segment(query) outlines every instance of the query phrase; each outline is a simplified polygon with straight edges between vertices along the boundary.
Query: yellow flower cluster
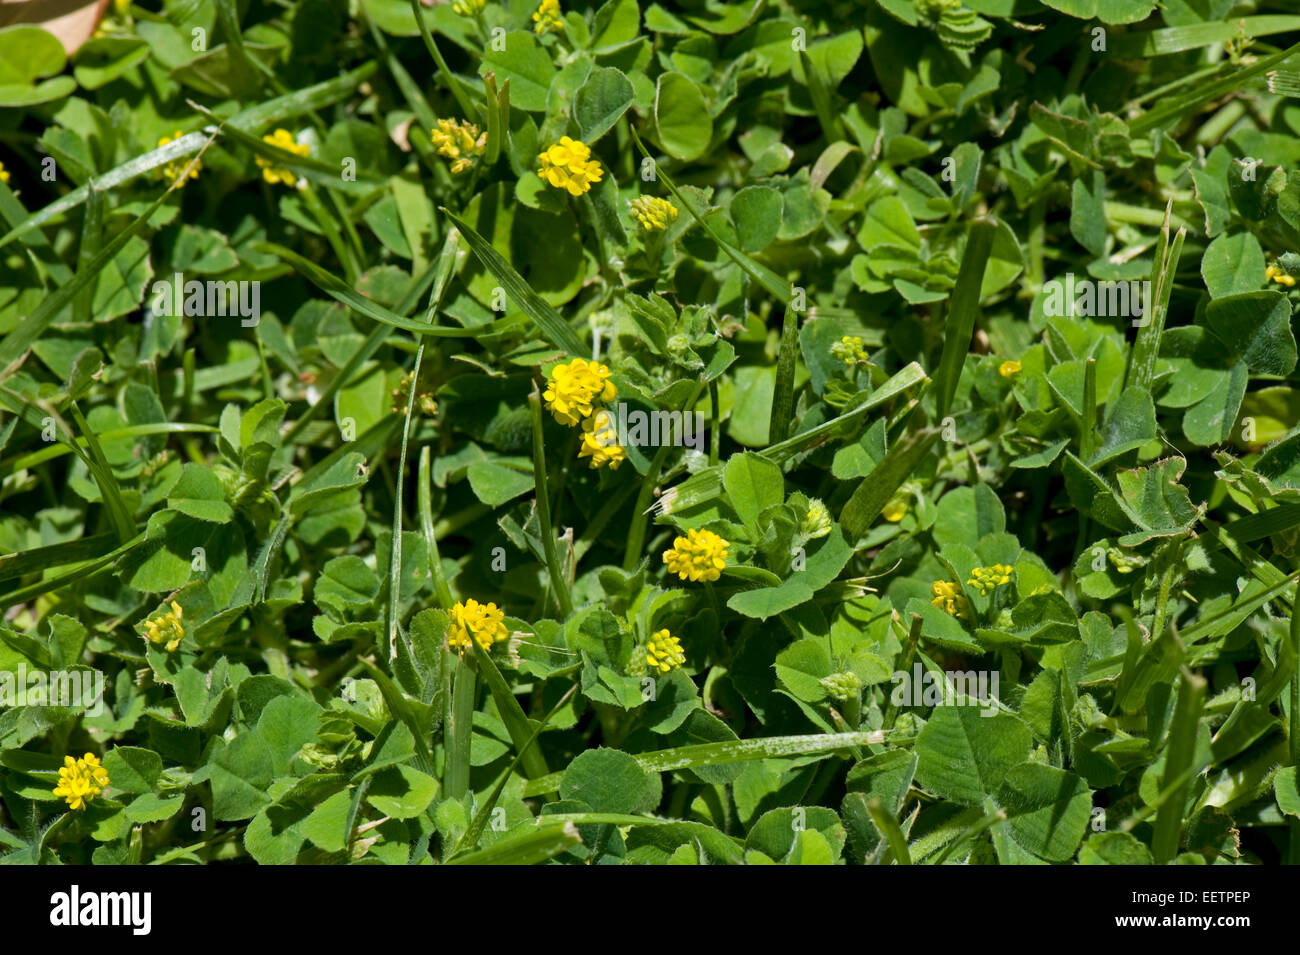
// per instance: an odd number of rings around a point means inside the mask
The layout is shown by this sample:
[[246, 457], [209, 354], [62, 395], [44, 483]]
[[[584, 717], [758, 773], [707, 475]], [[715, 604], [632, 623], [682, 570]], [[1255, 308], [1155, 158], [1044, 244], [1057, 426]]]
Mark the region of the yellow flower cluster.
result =
[[972, 615], [969, 601], [961, 591], [958, 584], [947, 581], [935, 581], [932, 585], [933, 605], [960, 619], [969, 620]]
[[685, 663], [685, 655], [680, 641], [666, 629], [661, 629], [652, 635], [646, 646], [646, 663], [648, 668], [664, 675]]
[[882, 516], [888, 521], [894, 523], [901, 522], [908, 510], [908, 495], [904, 493], [897, 493], [889, 500], [882, 509]]
[[[3, 162], [0, 162], [0, 182], [7, 184], [10, 180], [10, 173], [5, 168]], [[164, 143], [160, 143], [161, 146]]]
[[644, 229], [648, 231], [663, 230], [678, 218], [678, 209], [665, 199], [655, 197], [642, 196], [635, 199], [627, 200], [632, 214]]
[[972, 577], [967, 581], [968, 585], [976, 588], [981, 594], [986, 596], [994, 591], [997, 587], [1010, 582], [1014, 568], [1008, 565], [996, 564], [989, 567], [977, 567], [972, 570]]
[[[155, 174], [171, 183], [181, 178], [180, 186], [184, 186], [187, 179], [196, 179], [202, 166], [201, 161], [194, 161], [192, 166], [186, 174], [186, 170], [190, 165], [191, 159], [183, 157], [172, 161], [159, 168]], [[184, 134], [178, 129], [173, 136], [165, 136], [160, 138], [157, 145], [161, 147], [181, 138]]]
[[1266, 281], [1272, 281], [1285, 286], [1289, 288], [1295, 286], [1296, 280], [1283, 269], [1275, 264], [1267, 266], [1265, 275]]
[[828, 536], [833, 528], [830, 514], [824, 502], [814, 497], [809, 502], [807, 511], [801, 523], [800, 531], [804, 538], [810, 540]]
[[175, 652], [185, 634], [182, 623], [183, 610], [177, 602], [172, 601], [168, 612], [159, 617], [155, 617], [147, 620], [144, 625], [145, 635], [149, 642], [156, 644], [165, 644], [165, 649], [169, 652]]
[[87, 752], [81, 759], [75, 759], [71, 756], [64, 756], [64, 766], [58, 770], [59, 780], [53, 791], [54, 796], [66, 799], [69, 808], [73, 810], [84, 810], [89, 801], [102, 793], [103, 789], [109, 785], [109, 776], [97, 757]]
[[590, 458], [589, 465], [593, 470], [608, 464], [614, 471], [626, 458], [625, 449], [619, 444], [613, 416], [608, 410], [600, 409], [582, 421], [582, 434], [579, 458]]
[[535, 33], [539, 36], [551, 31], [561, 31], [564, 26], [560, 11], [559, 0], [543, 0], [536, 12], [532, 16], [535, 26]]
[[1001, 363], [998, 368], [998, 372], [1001, 377], [1008, 378], [1018, 374], [1021, 370], [1021, 366], [1020, 362], [1013, 360], [1006, 360]]
[[845, 362], [850, 367], [860, 364], [866, 364], [869, 360], [865, 346], [860, 336], [843, 336], [840, 341], [831, 346], [831, 356]]
[[483, 11], [486, 5], [486, 0], [454, 0], [452, 7], [453, 12], [461, 16], [475, 16]]
[[669, 572], [678, 574], [681, 580], [702, 581], [717, 581], [725, 567], [729, 542], [710, 530], [689, 529], [686, 536], [680, 536], [675, 539], [672, 548], [663, 552], [663, 559]]
[[[298, 177], [292, 170], [275, 165], [273, 160], [257, 156], [256, 163], [263, 171], [263, 177], [266, 182], [273, 185], [278, 182], [291, 187], [295, 185]], [[290, 132], [282, 128], [277, 128], [273, 134], [262, 136], [263, 142], [298, 156], [307, 156], [310, 148], [305, 144], [300, 145]]]
[[625, 449], [619, 444], [612, 414], [597, 407], [597, 403], [613, 401], [618, 392], [610, 377], [611, 373], [608, 367], [595, 361], [578, 358], [555, 366], [549, 374], [543, 396], [545, 405], [558, 423], [571, 427], [581, 425], [582, 431], [579, 458], [589, 458], [589, 466], [595, 470], [608, 464], [614, 470], [626, 459]]
[[590, 159], [591, 149], [583, 142], [564, 136], [559, 142], [552, 145], [540, 154], [538, 175], [553, 187], [566, 189], [571, 195], [578, 196], [588, 192], [593, 184], [602, 180], [603, 172], [598, 161]]
[[458, 174], [472, 167], [475, 159], [485, 152], [487, 137], [485, 132], [481, 134], [476, 124], [461, 120], [439, 119], [437, 129], [430, 132], [433, 145], [437, 147], [438, 154], [452, 160], [450, 169], [453, 174]]
[[613, 401], [617, 393], [615, 385], [609, 380], [611, 372], [606, 366], [597, 362], [578, 358], [566, 363], [558, 364], [551, 370], [543, 396], [547, 407], [558, 423], [574, 427], [593, 414], [595, 401]]
[[490, 650], [494, 643], [507, 640], [508, 632], [503, 622], [504, 613], [492, 602], [482, 604], [473, 599], [455, 604], [451, 612], [451, 622], [447, 632], [447, 643], [450, 648], [461, 648], [460, 652], [469, 647], [472, 637], [484, 651]]

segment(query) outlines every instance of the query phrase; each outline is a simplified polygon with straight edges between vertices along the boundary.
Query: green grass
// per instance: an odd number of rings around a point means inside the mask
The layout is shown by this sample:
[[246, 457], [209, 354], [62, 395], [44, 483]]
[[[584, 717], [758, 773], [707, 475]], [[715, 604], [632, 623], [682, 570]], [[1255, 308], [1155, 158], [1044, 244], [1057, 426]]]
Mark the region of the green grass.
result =
[[[97, 37], [69, 56], [38, 26], [0, 28], [0, 862], [8, 863], [609, 864], [1275, 864], [1300, 862], [1300, 626], [1294, 613], [1300, 567], [1300, 397], [1293, 315], [1300, 292], [1300, 112], [1291, 99], [1300, 20], [1281, 1], [1205, 19], [1206, 4], [1136, 0], [1105, 23], [1082, 0], [988, 4], [908, 0], [746, 4], [561, 2], [560, 19], [539, 35], [533, 0], [429, 5], [410, 0], [181, 3], [114, 4]], [[103, 699], [19, 697], [17, 674], [103, 679]], [[81, 806], [55, 792], [64, 758], [90, 755], [107, 771]]]

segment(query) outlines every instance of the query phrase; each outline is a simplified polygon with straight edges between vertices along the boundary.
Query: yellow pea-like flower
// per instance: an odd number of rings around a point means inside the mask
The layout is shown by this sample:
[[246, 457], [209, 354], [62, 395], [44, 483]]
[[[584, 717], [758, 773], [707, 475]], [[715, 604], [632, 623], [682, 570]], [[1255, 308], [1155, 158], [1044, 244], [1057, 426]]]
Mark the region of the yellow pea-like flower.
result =
[[52, 791], [55, 796], [65, 799], [71, 810], [84, 810], [89, 801], [100, 795], [110, 782], [109, 776], [97, 757], [90, 753], [85, 753], [83, 757], [75, 759], [71, 756], [64, 756], [64, 766], [58, 770], [59, 780]]
[[508, 633], [503, 621], [504, 614], [493, 601], [484, 604], [472, 599], [454, 604], [451, 613], [451, 621], [446, 638], [449, 647], [458, 648], [461, 653], [471, 645], [469, 641], [474, 640], [485, 651], [490, 650], [493, 644], [507, 639]]
[[[274, 161], [261, 157], [256, 157], [256, 163], [262, 170], [264, 180], [270, 184], [281, 183], [292, 188], [297, 182], [297, 175], [290, 169], [275, 165]], [[262, 136], [263, 142], [299, 156], [307, 156], [310, 151], [306, 144], [299, 144], [293, 134], [282, 128], [277, 128], [273, 134]]]
[[712, 531], [700, 529], [689, 529], [686, 536], [677, 536], [672, 547], [663, 552], [663, 559], [670, 573], [677, 573], [682, 580], [711, 582], [719, 579], [726, 564], [730, 543]]

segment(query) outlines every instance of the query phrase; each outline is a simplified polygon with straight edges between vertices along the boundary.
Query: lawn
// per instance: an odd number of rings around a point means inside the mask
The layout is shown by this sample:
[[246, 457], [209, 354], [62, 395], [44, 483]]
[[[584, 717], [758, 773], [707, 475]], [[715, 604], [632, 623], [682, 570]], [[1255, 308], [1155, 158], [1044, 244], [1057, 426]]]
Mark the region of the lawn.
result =
[[0, 23], [0, 864], [1300, 864], [1300, 397], [1294, 312], [1300, 291], [1300, 10], [1282, 0], [691, 0], [114, 0], [57, 23]]

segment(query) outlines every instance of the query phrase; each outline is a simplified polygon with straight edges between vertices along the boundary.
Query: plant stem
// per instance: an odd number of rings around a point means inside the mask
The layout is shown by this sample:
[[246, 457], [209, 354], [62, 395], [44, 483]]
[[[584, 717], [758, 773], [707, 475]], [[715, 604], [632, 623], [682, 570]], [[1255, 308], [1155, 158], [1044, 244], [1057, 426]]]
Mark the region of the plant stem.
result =
[[472, 735], [472, 722], [477, 690], [477, 672], [470, 659], [457, 655], [451, 710], [448, 717], [446, 732], [446, 750], [444, 772], [444, 791], [447, 798], [460, 799], [469, 788], [470, 754]]
[[546, 561], [551, 584], [562, 619], [566, 619], [573, 614], [572, 599], [560, 565], [554, 532], [551, 521], [543, 440], [543, 421], [540, 390], [534, 382], [534, 388], [529, 400], [532, 414], [533, 446], [533, 463], [535, 486], [535, 496]]
[[715, 379], [709, 382], [709, 394], [711, 406], [711, 418], [709, 467], [718, 466], [720, 451], [720, 405], [717, 382]]
[[[623, 568], [624, 572], [631, 572], [637, 565], [643, 545], [649, 516], [647, 512], [652, 494], [671, 446], [666, 444], [660, 447], [644, 477], [634, 508], [633, 517], [624, 557]], [[693, 407], [704, 384], [698, 383], [680, 410]]]

